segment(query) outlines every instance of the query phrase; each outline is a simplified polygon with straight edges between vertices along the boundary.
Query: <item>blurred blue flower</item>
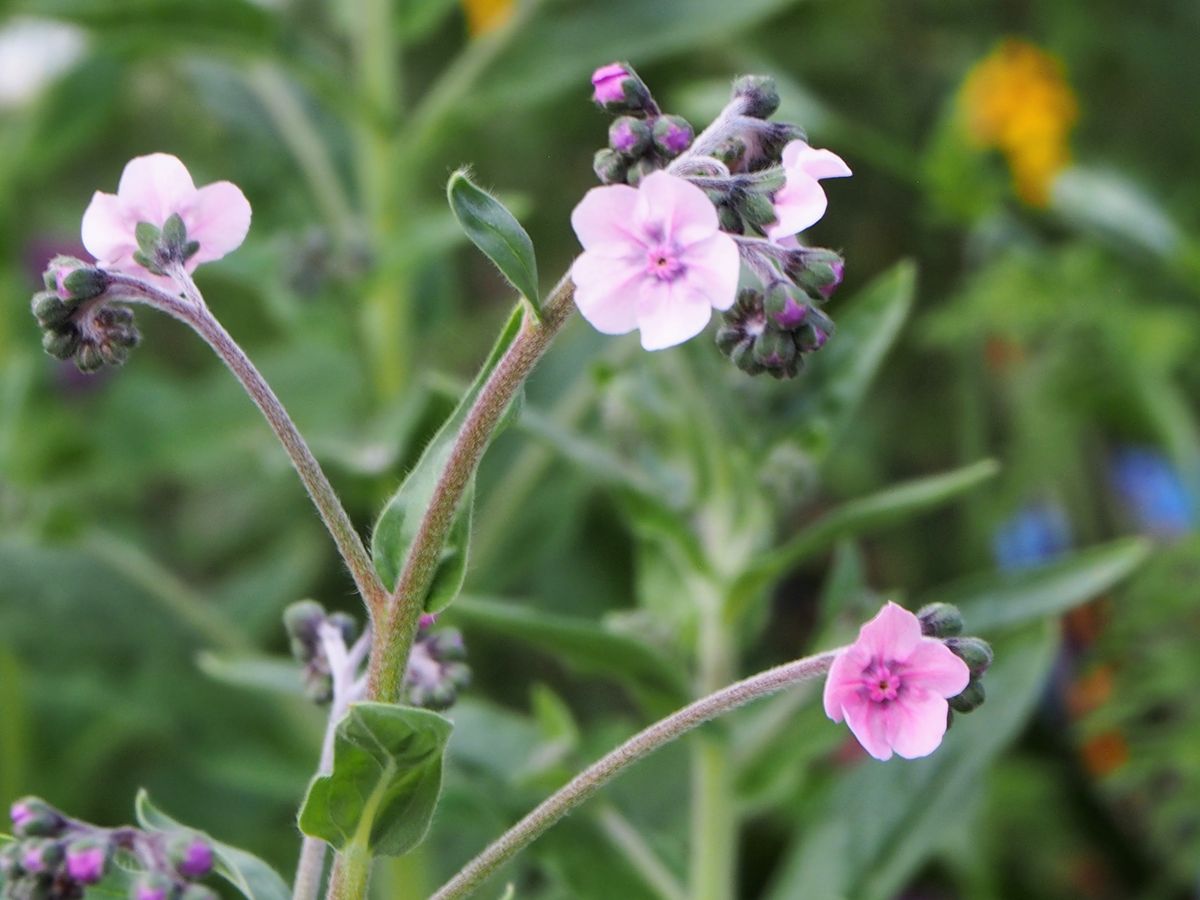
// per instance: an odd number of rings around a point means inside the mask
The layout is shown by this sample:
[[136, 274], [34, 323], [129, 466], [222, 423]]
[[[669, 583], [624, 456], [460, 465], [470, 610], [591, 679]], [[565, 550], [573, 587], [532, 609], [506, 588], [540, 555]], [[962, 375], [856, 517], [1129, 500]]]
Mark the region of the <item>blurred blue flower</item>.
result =
[[1057, 503], [1046, 501], [1027, 505], [997, 527], [992, 539], [992, 554], [1000, 570], [1011, 571], [1032, 567], [1051, 560], [1070, 548], [1072, 540], [1070, 526], [1063, 508]]
[[1125, 447], [1115, 452], [1110, 468], [1110, 480], [1124, 507], [1139, 531], [1161, 537], [1179, 536], [1193, 529], [1195, 522], [1195, 516], [1193, 499], [1180, 474], [1167, 457], [1157, 450], [1141, 447]]

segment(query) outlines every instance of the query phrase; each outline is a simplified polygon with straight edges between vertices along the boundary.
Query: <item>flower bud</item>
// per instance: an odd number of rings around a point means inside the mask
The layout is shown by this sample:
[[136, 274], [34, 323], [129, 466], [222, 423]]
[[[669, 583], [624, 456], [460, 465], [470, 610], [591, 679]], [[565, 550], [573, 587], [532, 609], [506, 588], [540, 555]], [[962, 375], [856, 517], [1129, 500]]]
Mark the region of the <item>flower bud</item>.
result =
[[658, 109], [646, 85], [628, 63], [616, 62], [596, 69], [592, 76], [593, 94], [593, 101], [606, 110], [612, 112], [644, 113], [654, 114]]
[[96, 839], [84, 839], [70, 843], [66, 851], [66, 867], [68, 875], [77, 882], [83, 884], [94, 884], [100, 882], [104, 877], [109, 860], [110, 848], [107, 842]]
[[754, 349], [754, 359], [764, 370], [776, 378], [795, 377], [801, 364], [796, 342], [792, 334], [769, 325], [757, 339]]
[[946, 646], [966, 663], [973, 678], [977, 678], [987, 671], [994, 659], [994, 654], [989, 644], [981, 639], [973, 637], [950, 637], [945, 642]]
[[466, 658], [466, 647], [461, 633], [458, 629], [450, 628], [445, 628], [434, 634], [430, 635], [425, 641], [425, 645], [430, 655], [436, 659], [445, 661], [462, 660]]
[[741, 214], [727, 202], [714, 202], [718, 213], [720, 230], [732, 234], [743, 234], [745, 229]]
[[827, 341], [830, 333], [818, 324], [814, 322], [807, 322], [796, 334], [797, 345], [802, 352], [814, 352], [822, 348]]
[[173, 880], [159, 873], [144, 873], [134, 885], [129, 900], [166, 900], [174, 894], [175, 884]]
[[739, 210], [747, 223], [761, 230], [776, 220], [776, 210], [769, 197], [759, 192], [753, 192], [745, 195], [739, 204]]
[[168, 856], [179, 875], [187, 879], [196, 879], [205, 877], [211, 872], [214, 862], [214, 854], [211, 844], [199, 835], [191, 834], [180, 834], [174, 836], [168, 843], [167, 850]]
[[106, 361], [98, 346], [94, 343], [84, 342], [79, 347], [74, 356], [77, 368], [83, 373], [92, 373], [103, 367]]
[[648, 159], [644, 158], [632, 164], [629, 168], [626, 177], [626, 182], [631, 186], [635, 187], [640, 183], [643, 178], [657, 170], [657, 166]]
[[609, 148], [604, 148], [596, 152], [593, 162], [593, 170], [600, 181], [604, 184], [618, 184], [625, 183], [628, 170], [628, 162], [617, 152]]
[[954, 637], [961, 634], [964, 626], [963, 618], [955, 605], [944, 603], [930, 603], [918, 610], [917, 615], [920, 622], [923, 635], [938, 638]]
[[694, 131], [691, 125], [682, 117], [675, 115], [663, 115], [656, 120], [653, 127], [653, 138], [656, 148], [664, 155], [669, 158], [673, 158], [679, 155], [690, 146], [694, 137]]
[[75, 306], [69, 301], [65, 300], [53, 291], [45, 291], [34, 294], [31, 304], [31, 310], [40, 327], [45, 328], [51, 328], [63, 325], [68, 322], [75, 310]]
[[62, 862], [64, 854], [62, 845], [56, 841], [45, 839], [35, 839], [24, 842], [21, 860], [21, 866], [24, 871], [31, 874], [39, 874], [52, 872]]
[[646, 121], [630, 116], [622, 116], [613, 121], [609, 129], [609, 145], [612, 150], [628, 158], [636, 158], [642, 155], [649, 147], [653, 138], [652, 130]]
[[10, 809], [14, 835], [18, 837], [54, 837], [61, 833], [66, 824], [66, 820], [59, 812], [38, 797], [27, 797], [13, 803]]
[[739, 138], [732, 137], [720, 143], [713, 151], [711, 155], [726, 165], [732, 171], [739, 171], [743, 168], [742, 164], [748, 152], [748, 147], [745, 141]]
[[807, 304], [799, 303], [784, 284], [776, 284], [767, 292], [764, 303], [764, 308], [776, 326], [785, 331], [793, 331], [799, 328], [806, 320], [809, 308]]
[[80, 347], [80, 336], [77, 330], [73, 326], [63, 329], [54, 329], [44, 332], [41, 345], [48, 354], [58, 359], [65, 361], [72, 358]]
[[953, 711], [961, 713], [968, 713], [982, 705], [985, 699], [985, 692], [982, 682], [973, 678], [961, 694], [949, 699], [949, 706]]
[[767, 76], [748, 75], [737, 78], [733, 83], [733, 97], [742, 99], [744, 104], [744, 114], [756, 118], [767, 119], [779, 108], [780, 96], [774, 79]]
[[60, 255], [51, 260], [44, 273], [43, 278], [46, 288], [54, 292], [62, 299], [68, 301], [82, 301], [95, 298], [106, 291], [110, 283], [110, 276], [101, 269], [91, 266], [76, 258]]
[[283, 621], [285, 629], [293, 642], [293, 652], [298, 644], [304, 652], [314, 652], [318, 639], [318, 629], [326, 619], [326, 611], [320, 603], [310, 599], [290, 603], [283, 613]]
[[327, 622], [339, 631], [345, 644], [350, 647], [358, 637], [359, 630], [357, 620], [351, 615], [344, 612], [334, 612], [328, 616]]
[[22, 874], [21, 858], [23, 854], [22, 845], [17, 843], [8, 843], [0, 848], [0, 885], [6, 880], [14, 880]]

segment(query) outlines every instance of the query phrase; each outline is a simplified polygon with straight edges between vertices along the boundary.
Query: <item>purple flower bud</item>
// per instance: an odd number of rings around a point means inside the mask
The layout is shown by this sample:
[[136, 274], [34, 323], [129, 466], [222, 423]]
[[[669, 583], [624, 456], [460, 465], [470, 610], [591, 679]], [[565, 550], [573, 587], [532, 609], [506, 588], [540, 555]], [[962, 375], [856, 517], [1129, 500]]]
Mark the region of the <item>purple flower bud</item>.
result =
[[799, 304], [791, 295], [785, 295], [782, 309], [773, 313], [773, 317], [777, 325], [782, 329], [788, 331], [793, 330], [803, 323], [807, 315], [808, 306]]
[[77, 882], [84, 884], [95, 884], [103, 879], [108, 859], [108, 848], [103, 844], [92, 841], [75, 842], [67, 848], [66, 863], [68, 875]]
[[26, 849], [21, 862], [22, 867], [27, 873], [36, 874], [45, 871], [47, 867], [45, 860], [43, 859], [41, 847], [36, 844]]
[[32, 807], [29, 800], [18, 800], [11, 805], [10, 810], [10, 814], [11, 820], [15, 829], [20, 829], [23, 824], [37, 814]]
[[609, 128], [609, 143], [611, 148], [621, 154], [632, 157], [640, 156], [647, 148], [651, 140], [651, 131], [645, 122], [631, 116], [622, 116], [615, 120]]
[[670, 157], [676, 157], [690, 146], [694, 137], [694, 132], [690, 124], [680, 116], [668, 115], [659, 118], [655, 123], [653, 131], [655, 146], [666, 155]]
[[420, 616], [419, 623], [419, 630], [426, 631], [433, 627], [437, 620], [437, 615], [432, 613], [424, 613]]
[[202, 878], [209, 874], [213, 867], [214, 859], [212, 847], [207, 841], [198, 837], [193, 837], [185, 844], [175, 851], [176, 868], [180, 875], [189, 879]]
[[172, 880], [160, 874], [149, 873], [141, 877], [135, 887], [133, 894], [134, 900], [166, 900], [174, 891], [175, 886]]
[[612, 63], [596, 69], [591, 78], [594, 89], [593, 100], [600, 105], [623, 101], [625, 97], [625, 81], [632, 76], [629, 70], [624, 63]]

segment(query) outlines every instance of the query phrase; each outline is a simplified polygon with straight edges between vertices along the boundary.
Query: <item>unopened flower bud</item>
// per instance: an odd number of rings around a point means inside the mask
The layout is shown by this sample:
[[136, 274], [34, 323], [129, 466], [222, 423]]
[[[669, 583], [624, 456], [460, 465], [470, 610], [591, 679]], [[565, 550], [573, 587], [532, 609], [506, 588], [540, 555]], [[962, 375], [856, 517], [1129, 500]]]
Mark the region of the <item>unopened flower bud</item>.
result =
[[764, 370], [776, 378], [795, 377], [799, 370], [801, 362], [796, 342], [791, 333], [783, 331], [773, 326], [768, 326], [759, 337], [754, 346], [754, 359]]
[[26, 873], [37, 874], [52, 872], [62, 862], [64, 854], [62, 845], [54, 840], [42, 839], [36, 839], [24, 842], [21, 860], [21, 867]]
[[776, 210], [769, 197], [762, 193], [753, 192], [745, 195], [739, 204], [739, 209], [746, 222], [760, 229], [776, 220]]
[[315, 649], [318, 639], [318, 630], [322, 622], [326, 621], [326, 612], [323, 606], [314, 600], [308, 599], [291, 603], [283, 613], [283, 624], [292, 642], [294, 652], [299, 648], [301, 652], [311, 654]]
[[742, 165], [748, 152], [748, 147], [744, 140], [734, 137], [721, 142], [712, 152], [712, 156], [723, 163], [732, 171], [738, 171], [742, 169]]
[[189, 879], [203, 878], [211, 872], [214, 862], [214, 854], [211, 844], [199, 835], [191, 834], [181, 834], [173, 837], [169, 842], [167, 848], [168, 855], [177, 872], [183, 877]]
[[745, 115], [763, 119], [769, 118], [778, 108], [780, 103], [780, 96], [774, 79], [766, 76], [748, 75], [737, 78], [733, 83], [733, 97], [743, 99]]
[[9, 843], [0, 848], [0, 885], [5, 880], [14, 880], [22, 874], [23, 870], [21, 866], [22, 845], [15, 843]]
[[68, 875], [77, 882], [83, 884], [96, 884], [104, 878], [110, 854], [110, 848], [107, 842], [97, 839], [85, 839], [71, 843], [66, 849], [66, 867]]
[[13, 803], [10, 809], [14, 835], [18, 837], [51, 837], [59, 835], [66, 825], [66, 819], [56, 810], [38, 797], [27, 797]]
[[334, 612], [328, 616], [328, 623], [337, 629], [340, 633], [345, 644], [348, 646], [354, 643], [358, 636], [359, 631], [358, 624], [353, 616], [344, 612]]
[[86, 342], [80, 345], [74, 356], [77, 368], [84, 373], [92, 373], [103, 367], [106, 361], [98, 346], [94, 343]]
[[948, 700], [951, 710], [961, 713], [968, 713], [982, 705], [985, 699], [985, 692], [982, 682], [977, 679], [972, 679], [962, 693]]
[[173, 880], [160, 873], [144, 873], [134, 885], [129, 900], [166, 900], [173, 895], [176, 886]]
[[653, 138], [655, 146], [661, 153], [669, 158], [673, 158], [679, 155], [690, 146], [694, 137], [694, 131], [691, 125], [682, 117], [674, 115], [663, 115], [656, 120], [653, 127]]
[[727, 202], [716, 202], [715, 204], [718, 214], [720, 230], [732, 234], [743, 234], [745, 229], [741, 214]]
[[75, 311], [75, 307], [69, 300], [65, 300], [53, 291], [43, 291], [34, 295], [31, 304], [31, 310], [40, 327], [45, 328], [52, 328], [65, 324]]
[[946, 646], [966, 663], [973, 677], [979, 677], [989, 668], [993, 661], [994, 655], [990, 645], [984, 640], [973, 637], [950, 637], [945, 642]]
[[46, 288], [56, 293], [61, 299], [69, 301], [80, 301], [92, 299], [105, 292], [110, 284], [110, 277], [106, 272], [72, 257], [60, 255], [51, 260], [44, 273], [43, 278]]
[[657, 107], [646, 85], [628, 63], [616, 62], [596, 69], [592, 76], [593, 101], [606, 110], [612, 112], [647, 113], [652, 114], [657, 112]]
[[436, 624], [437, 620], [437, 613], [422, 613], [419, 619], [418, 626], [420, 631], [426, 632]]
[[425, 645], [430, 655], [439, 660], [447, 661], [456, 660], [462, 660], [466, 658], [466, 647], [461, 633], [458, 629], [450, 628], [444, 628], [426, 639]]
[[799, 349], [804, 352], [814, 352], [822, 348], [827, 341], [830, 333], [818, 324], [814, 322], [807, 322], [796, 334], [796, 339]]
[[628, 162], [617, 152], [609, 148], [603, 148], [596, 152], [593, 162], [593, 169], [598, 179], [604, 184], [621, 184], [625, 182], [628, 171]]
[[79, 349], [80, 343], [80, 335], [74, 327], [68, 327], [63, 329], [56, 329], [48, 330], [43, 334], [42, 343], [43, 348], [49, 355], [64, 361], [71, 359]]
[[774, 324], [784, 331], [793, 331], [800, 327], [806, 320], [809, 308], [807, 304], [798, 302], [789, 289], [783, 283], [772, 286], [765, 296], [764, 307]]
[[924, 606], [917, 613], [923, 635], [938, 638], [954, 637], [961, 634], [964, 626], [963, 618], [955, 605], [944, 603], [932, 603]]
[[644, 158], [639, 160], [629, 167], [626, 177], [626, 182], [631, 186], [636, 187], [644, 177], [658, 170], [654, 163]]
[[609, 129], [609, 146], [618, 153], [629, 158], [635, 158], [641, 156], [650, 145], [653, 138], [651, 128], [646, 121], [630, 116], [622, 116], [613, 121]]

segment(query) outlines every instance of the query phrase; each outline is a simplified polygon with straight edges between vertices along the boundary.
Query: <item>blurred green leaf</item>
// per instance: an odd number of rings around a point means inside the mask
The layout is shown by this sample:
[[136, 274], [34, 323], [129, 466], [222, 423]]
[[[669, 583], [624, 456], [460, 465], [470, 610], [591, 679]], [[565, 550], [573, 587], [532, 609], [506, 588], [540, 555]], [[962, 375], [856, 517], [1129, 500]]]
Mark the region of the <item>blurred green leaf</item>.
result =
[[951, 472], [901, 483], [873, 495], [848, 502], [823, 515], [776, 549], [765, 555], [736, 582], [731, 592], [730, 613], [735, 616], [760, 592], [803, 560], [824, 550], [844, 537], [855, 536], [892, 524], [956, 499], [998, 474], [999, 466], [994, 460], [984, 460]]
[[441, 790], [443, 757], [453, 727], [449, 720], [428, 710], [387, 704], [354, 703], [336, 730], [333, 773], [313, 780], [298, 820], [303, 833], [325, 840], [340, 851], [356, 843], [375, 855], [400, 856], [420, 843], [427, 832]]
[[197, 668], [213, 679], [231, 685], [300, 697], [305, 695], [298, 664], [289, 658], [234, 656], [203, 651], [196, 656]]
[[140, 790], [136, 798], [135, 811], [138, 823], [147, 830], [168, 833], [182, 831], [200, 834], [211, 843], [214, 850], [216, 872], [250, 900], [290, 900], [291, 890], [272, 868], [248, 852], [227, 845], [215, 840], [209, 835], [181, 824], [154, 806], [145, 790]]
[[1177, 225], [1157, 202], [1122, 174], [1112, 171], [1104, 171], [1075, 166], [1060, 174], [1054, 181], [1052, 192], [1053, 207], [1069, 224], [1124, 248], [1132, 246], [1161, 257], [1170, 257], [1180, 250], [1182, 239]]
[[1057, 629], [1049, 622], [997, 644], [997, 662], [987, 674], [988, 702], [969, 716], [957, 716], [941, 747], [927, 758], [912, 761], [894, 760], [884, 764], [865, 758], [835, 782], [827, 801], [811, 821], [800, 825], [797, 838], [767, 896], [772, 900], [789, 900], [796, 897], [852, 897], [856, 900], [885, 900], [895, 896], [922, 863], [960, 824], [965, 804], [979, 790], [982, 773], [1020, 730], [1040, 695], [1058, 644]]
[[452, 211], [471, 242], [490, 259], [518, 292], [529, 301], [535, 312], [540, 313], [537, 267], [534, 249], [529, 235], [509, 210], [496, 198], [472, 182], [466, 170], [461, 169], [452, 174], [447, 184], [447, 196]]
[[984, 633], [1025, 624], [1032, 620], [1060, 614], [1109, 590], [1136, 570], [1149, 556], [1150, 544], [1142, 538], [1126, 538], [1078, 552], [1049, 564], [1021, 571], [990, 573], [969, 578], [933, 592], [921, 599], [917, 606], [932, 602], [944, 602], [958, 605], [970, 633]]
[[403, 43], [411, 43], [421, 40], [441, 24], [454, 9], [459, 6], [458, 0], [408, 0], [398, 5], [396, 11], [400, 37]]
[[576, 669], [616, 679], [657, 709], [673, 709], [687, 702], [686, 684], [681, 672], [666, 661], [660, 652], [632, 638], [609, 631], [589, 621], [554, 615], [507, 602], [492, 601], [469, 596], [460, 598], [453, 611], [457, 621], [531, 644], [561, 659]]
[[188, 0], [19, 0], [13, 5], [16, 11], [74, 22], [111, 37], [142, 38], [151, 47], [150, 39], [175, 43], [208, 43], [220, 48], [235, 46], [260, 46], [272, 42], [278, 36], [278, 17], [262, 5], [243, 0], [205, 0], [199, 3]]
[[[373, 532], [372, 553], [375, 566], [383, 582], [389, 589], [395, 586], [412, 543], [466, 416], [487, 379], [519, 331], [525, 314], [519, 305], [512, 313], [484, 365], [450, 417], [440, 428], [380, 515]], [[468, 512], [465, 527], [460, 527], [457, 520], [451, 537], [458, 542], [443, 559], [447, 570], [444, 578], [440, 571], [434, 582], [441, 584], [438, 601], [443, 609], [450, 601], [445, 588], [456, 583], [461, 587], [461, 574], [466, 564], [470, 523]], [[466, 501], [473, 497], [473, 488], [468, 488]]]
[[910, 262], [902, 262], [874, 280], [837, 316], [837, 332], [819, 354], [814, 355], [804, 378], [804, 390], [800, 391], [794, 415], [800, 424], [796, 430], [797, 439], [807, 452], [819, 459], [824, 458], [836, 445], [856, 412], [900, 332], [912, 308], [916, 282], [916, 267]]

